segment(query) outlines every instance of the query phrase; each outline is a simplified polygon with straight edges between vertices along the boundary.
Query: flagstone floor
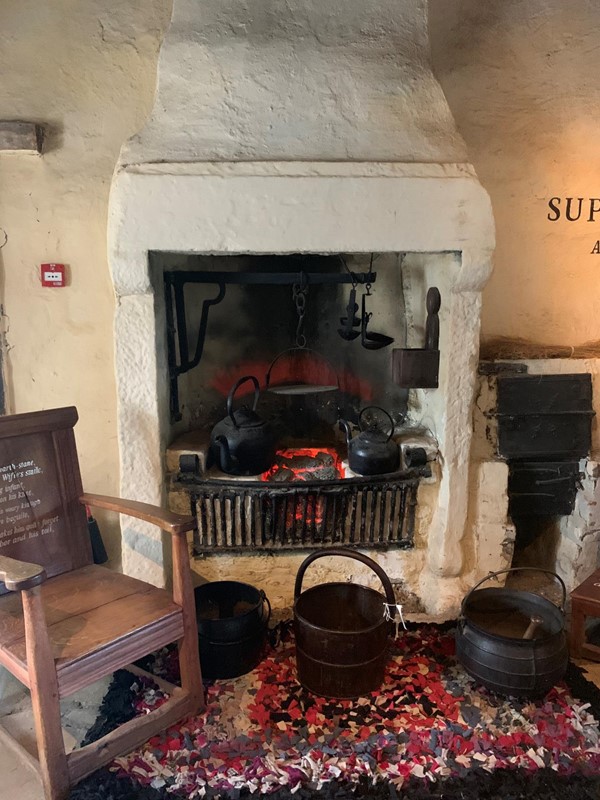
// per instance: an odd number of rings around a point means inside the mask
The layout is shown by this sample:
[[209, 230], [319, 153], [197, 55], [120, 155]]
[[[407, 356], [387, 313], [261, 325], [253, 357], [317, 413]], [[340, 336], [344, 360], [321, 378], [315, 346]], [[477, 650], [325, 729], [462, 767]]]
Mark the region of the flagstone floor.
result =
[[[0, 800], [17, 797], [21, 800], [44, 800], [41, 784], [38, 776], [33, 767], [14, 749], [5, 733], [0, 733], [0, 775], [2, 775], [2, 785], [0, 789]], [[96, 719], [98, 706], [107, 688], [110, 678], [97, 682], [86, 690], [75, 695], [63, 704], [63, 734], [68, 748], [74, 747]], [[12, 714], [3, 717], [2, 723], [30, 753], [35, 754], [35, 740], [33, 732], [33, 721], [27, 697], [19, 691], [20, 687], [16, 681], [12, 685], [12, 676], [1, 675], [0, 686], [13, 708]], [[583, 660], [575, 662], [587, 672], [587, 678], [600, 688], [600, 663]], [[0, 706], [0, 714], [4, 714], [3, 708], [8, 704], [4, 701]], [[7, 684], [6, 689], [2, 684], [6, 680]]]

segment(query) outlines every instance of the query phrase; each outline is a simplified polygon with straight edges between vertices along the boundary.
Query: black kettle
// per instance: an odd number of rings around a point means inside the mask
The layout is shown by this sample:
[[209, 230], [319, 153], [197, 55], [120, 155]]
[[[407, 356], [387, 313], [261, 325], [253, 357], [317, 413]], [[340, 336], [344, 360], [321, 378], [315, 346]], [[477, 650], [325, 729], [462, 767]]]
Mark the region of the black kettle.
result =
[[[359, 416], [359, 426], [361, 431], [356, 437], [352, 438], [350, 426], [346, 420], [339, 419], [340, 427], [345, 431], [347, 443], [349, 468], [354, 472], [360, 475], [376, 475], [394, 472], [398, 470], [400, 462], [400, 455], [398, 445], [392, 439], [394, 428], [394, 423], [391, 417], [384, 409], [374, 406], [363, 408]], [[383, 413], [388, 419], [390, 423], [389, 433], [383, 430], [377, 422], [363, 423], [364, 413], [369, 410], [375, 410]]]
[[[259, 395], [259, 383], [256, 377], [250, 375], [240, 378], [230, 390], [227, 399], [227, 416], [215, 425], [212, 431], [207, 462], [208, 468], [214, 464], [225, 473], [235, 475], [255, 475], [265, 472], [272, 466], [276, 452], [276, 436], [269, 422], [262, 420], [256, 412]], [[254, 385], [254, 401], [251, 409], [244, 404], [234, 412], [233, 407], [234, 396], [241, 385], [250, 380]]]

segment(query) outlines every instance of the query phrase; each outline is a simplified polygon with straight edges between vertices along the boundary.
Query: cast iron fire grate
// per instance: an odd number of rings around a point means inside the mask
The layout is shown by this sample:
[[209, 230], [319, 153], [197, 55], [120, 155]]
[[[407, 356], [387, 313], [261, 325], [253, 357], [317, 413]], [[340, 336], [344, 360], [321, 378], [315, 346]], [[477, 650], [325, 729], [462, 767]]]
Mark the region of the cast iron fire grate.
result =
[[337, 545], [359, 545], [364, 548], [412, 547], [418, 486], [421, 478], [429, 473], [428, 467], [379, 476], [345, 478], [341, 480], [318, 480], [284, 484], [220, 480], [203, 480], [184, 486], [189, 493], [193, 512], [197, 516], [198, 528], [194, 543], [194, 554], [200, 555], [217, 551], [296, 550]]

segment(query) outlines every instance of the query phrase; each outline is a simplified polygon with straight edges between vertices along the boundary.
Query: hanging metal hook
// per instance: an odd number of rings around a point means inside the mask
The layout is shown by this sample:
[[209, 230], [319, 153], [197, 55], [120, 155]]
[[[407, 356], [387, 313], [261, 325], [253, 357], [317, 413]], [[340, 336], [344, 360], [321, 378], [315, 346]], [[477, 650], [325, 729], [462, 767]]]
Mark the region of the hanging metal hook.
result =
[[366, 295], [369, 296], [371, 295], [371, 291], [373, 280], [374, 275], [373, 274], [373, 265], [374, 255], [375, 254], [371, 253], [369, 267], [369, 271], [366, 277], [366, 281], [365, 285], [366, 289]]
[[298, 319], [296, 331], [296, 346], [299, 348], [305, 348], [307, 344], [307, 340], [302, 330], [303, 328], [306, 305], [306, 301], [308, 290], [308, 284], [305, 280], [304, 274], [302, 272], [303, 280], [303, 284], [293, 284], [292, 293]]

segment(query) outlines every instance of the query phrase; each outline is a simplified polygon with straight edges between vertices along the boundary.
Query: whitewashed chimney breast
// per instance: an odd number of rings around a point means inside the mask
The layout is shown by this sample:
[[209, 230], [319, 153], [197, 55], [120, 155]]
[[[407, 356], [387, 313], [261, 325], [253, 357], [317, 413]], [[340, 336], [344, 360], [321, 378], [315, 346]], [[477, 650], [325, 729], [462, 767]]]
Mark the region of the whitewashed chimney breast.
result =
[[346, 0], [339, 2], [316, 0], [175, 0], [172, 23], [161, 48], [157, 97], [152, 115], [144, 129], [125, 148], [122, 159], [127, 163], [163, 161], [328, 160], [427, 162], [466, 162], [466, 152], [441, 89], [430, 68], [426, 0]]

